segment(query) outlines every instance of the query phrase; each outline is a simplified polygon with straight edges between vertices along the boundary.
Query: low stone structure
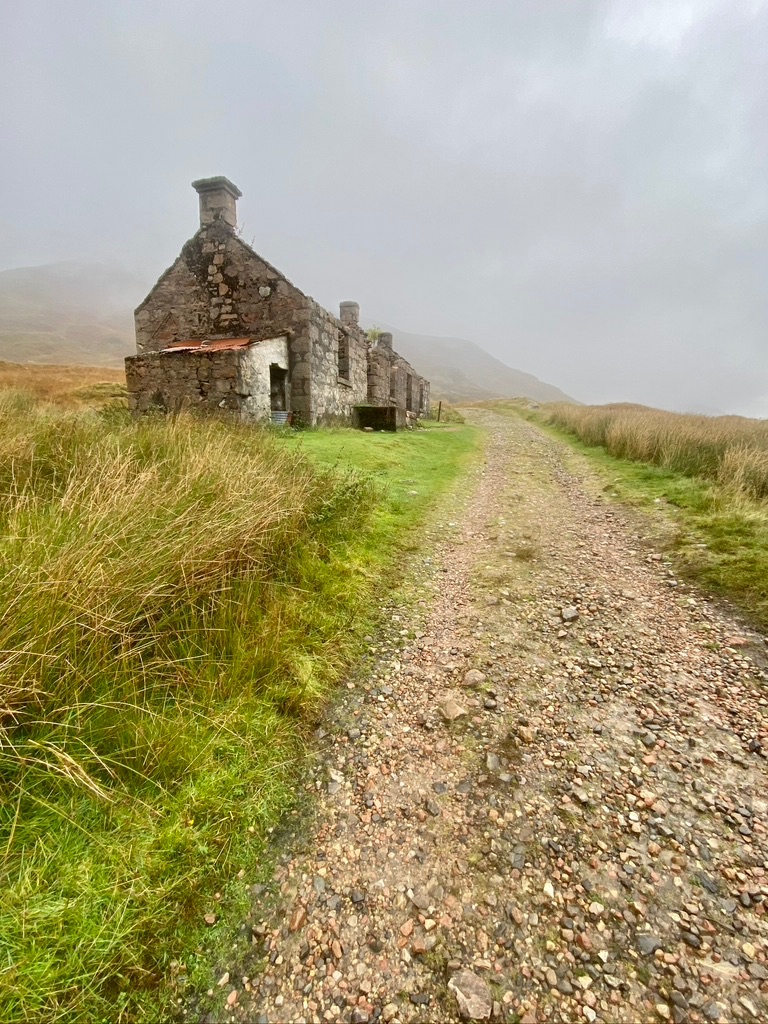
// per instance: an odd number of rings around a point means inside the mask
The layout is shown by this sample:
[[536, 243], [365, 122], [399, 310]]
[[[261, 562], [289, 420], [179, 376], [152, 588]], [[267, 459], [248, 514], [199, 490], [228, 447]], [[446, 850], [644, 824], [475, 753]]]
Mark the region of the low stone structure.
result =
[[373, 346], [359, 324], [359, 304], [341, 302], [339, 319], [326, 311], [253, 250], [237, 235], [236, 201], [242, 194], [227, 178], [217, 176], [192, 183], [199, 196], [200, 228], [135, 312], [137, 355], [125, 359], [130, 406], [135, 413], [186, 408], [226, 411], [245, 421], [283, 421], [289, 416], [296, 422], [309, 425], [355, 422], [357, 406], [395, 406], [399, 425], [429, 412], [429, 384], [392, 350], [391, 335], [381, 335]]

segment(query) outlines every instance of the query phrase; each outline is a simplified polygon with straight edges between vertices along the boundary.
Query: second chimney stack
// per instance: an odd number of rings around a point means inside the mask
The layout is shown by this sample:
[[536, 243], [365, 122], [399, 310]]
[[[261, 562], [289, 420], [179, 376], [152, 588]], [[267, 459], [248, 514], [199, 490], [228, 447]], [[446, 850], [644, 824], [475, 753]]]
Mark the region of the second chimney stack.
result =
[[345, 301], [340, 303], [340, 319], [342, 323], [353, 325], [358, 325], [360, 316], [360, 307], [358, 303], [353, 301]]

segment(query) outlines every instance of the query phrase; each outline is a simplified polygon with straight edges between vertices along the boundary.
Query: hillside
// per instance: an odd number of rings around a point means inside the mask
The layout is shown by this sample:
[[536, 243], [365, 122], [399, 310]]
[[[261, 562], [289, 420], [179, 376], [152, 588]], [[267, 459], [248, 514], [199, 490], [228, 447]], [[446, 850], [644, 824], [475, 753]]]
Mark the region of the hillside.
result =
[[[17, 363], [74, 364], [120, 368], [124, 357], [134, 352], [133, 309], [147, 292], [147, 282], [115, 265], [64, 262], [35, 267], [17, 268], [0, 272], [0, 360]], [[542, 402], [571, 400], [560, 389], [505, 364], [471, 341], [412, 334], [391, 327], [396, 349], [432, 382], [432, 397], [453, 402], [521, 396]]]
[[94, 365], [108, 367], [120, 367], [124, 357], [133, 351], [133, 324], [132, 309], [146, 291], [143, 282], [121, 268], [107, 265], [64, 262], [37, 267], [17, 268], [0, 272], [0, 359], [16, 363], [27, 362]]
[[389, 327], [392, 332], [395, 349], [417, 368], [431, 383], [431, 396], [452, 402], [473, 401], [510, 397], [525, 397], [541, 402], [574, 400], [559, 389], [525, 372], [511, 367], [491, 355], [474, 342], [455, 338], [446, 338], [413, 334]]

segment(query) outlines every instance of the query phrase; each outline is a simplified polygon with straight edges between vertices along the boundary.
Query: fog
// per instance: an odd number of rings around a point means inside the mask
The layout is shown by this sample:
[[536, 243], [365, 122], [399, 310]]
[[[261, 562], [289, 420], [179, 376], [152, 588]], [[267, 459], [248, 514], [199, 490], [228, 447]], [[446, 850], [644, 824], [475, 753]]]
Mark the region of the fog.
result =
[[768, 73], [768, 3], [749, 0], [439, 0], [228, 2], [109, 0], [30, 0], [4, 9], [0, 57], [0, 187], [0, 262], [4, 268], [73, 259], [117, 262], [152, 283], [198, 226], [193, 178], [224, 173], [244, 192], [238, 209], [244, 239], [331, 310], [342, 298], [360, 301], [364, 317], [414, 332], [471, 338], [511, 365], [535, 374], [584, 401], [635, 401], [670, 408], [768, 416]]

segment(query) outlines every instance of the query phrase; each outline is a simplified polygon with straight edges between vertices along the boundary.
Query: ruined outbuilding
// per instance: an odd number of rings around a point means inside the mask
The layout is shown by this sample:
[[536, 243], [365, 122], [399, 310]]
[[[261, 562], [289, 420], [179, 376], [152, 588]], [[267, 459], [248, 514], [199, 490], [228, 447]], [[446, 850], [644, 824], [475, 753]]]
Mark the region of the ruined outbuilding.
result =
[[242, 194], [226, 177], [215, 177], [192, 182], [199, 196], [200, 227], [135, 312], [137, 355], [125, 359], [130, 406], [136, 414], [188, 408], [228, 412], [240, 420], [254, 422], [293, 422], [304, 425], [364, 423], [374, 409], [386, 409], [384, 428], [407, 425], [409, 419], [429, 415], [429, 383], [392, 349], [392, 335], [384, 333], [372, 345], [359, 323], [359, 305], [354, 302], [341, 302], [339, 319], [324, 309], [245, 243], [237, 233], [236, 201]]

